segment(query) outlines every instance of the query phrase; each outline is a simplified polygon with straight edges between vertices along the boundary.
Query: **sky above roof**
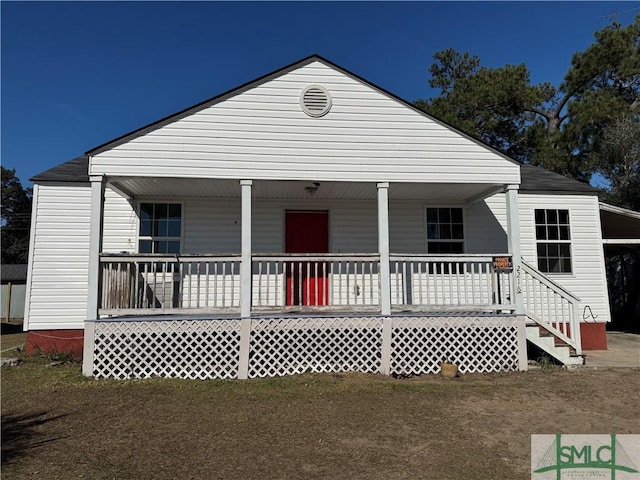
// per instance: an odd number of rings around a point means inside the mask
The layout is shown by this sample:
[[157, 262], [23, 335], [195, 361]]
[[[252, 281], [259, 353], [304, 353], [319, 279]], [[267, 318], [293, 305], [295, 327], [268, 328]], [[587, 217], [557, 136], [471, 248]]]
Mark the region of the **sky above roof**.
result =
[[639, 2], [216, 2], [1, 2], [1, 148], [2, 166], [14, 168], [26, 187], [33, 175], [75, 157], [103, 143], [315, 53], [409, 101], [438, 95], [427, 85], [433, 53], [450, 47], [478, 55], [485, 66], [525, 63], [531, 71], [532, 83], [548, 81], [558, 86], [570, 64], [572, 54], [593, 44], [593, 33], [607, 25], [615, 12], [618, 21], [628, 25], [640, 10]]

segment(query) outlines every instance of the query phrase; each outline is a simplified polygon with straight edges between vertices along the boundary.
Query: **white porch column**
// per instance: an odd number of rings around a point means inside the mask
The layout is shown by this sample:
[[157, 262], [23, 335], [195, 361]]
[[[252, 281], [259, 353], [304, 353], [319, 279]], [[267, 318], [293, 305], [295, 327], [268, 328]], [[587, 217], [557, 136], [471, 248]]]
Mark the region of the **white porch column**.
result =
[[102, 246], [105, 180], [104, 176], [91, 176], [91, 202], [88, 270], [88, 286], [86, 319], [84, 332], [83, 359], [83, 365], [82, 370], [84, 375], [91, 376], [93, 370], [94, 324], [93, 320], [98, 319], [98, 314], [100, 290], [100, 269], [99, 260]]
[[389, 228], [388, 201], [388, 196], [389, 182], [377, 183], [378, 195], [378, 247], [380, 258], [380, 282], [381, 286], [380, 297], [381, 315], [390, 315], [391, 311], [390, 305], [391, 301], [390, 289]]
[[506, 185], [506, 201], [508, 236], [508, 248], [509, 252], [512, 256], [515, 300], [515, 313], [519, 315], [524, 315], [524, 304], [522, 282], [521, 249], [519, 216], [518, 197], [518, 185]]
[[238, 378], [245, 380], [248, 376], [249, 351], [251, 328], [251, 306], [252, 268], [251, 221], [252, 180], [241, 180], [241, 256], [240, 289], [241, 322], [240, 343], [238, 374]]
[[389, 182], [382, 182], [377, 184], [378, 196], [378, 247], [380, 259], [379, 273], [380, 277], [380, 309], [383, 316], [382, 344], [381, 349], [381, 374], [386, 375], [390, 375], [391, 367], [391, 347], [392, 329], [391, 308], [390, 275], [389, 221], [388, 206], [388, 196]]
[[105, 182], [103, 176], [91, 176], [91, 208], [89, 248], [89, 268], [88, 287], [87, 310], [87, 319], [98, 319], [98, 314], [99, 288], [100, 280], [99, 257], [102, 247], [102, 231], [103, 223]]

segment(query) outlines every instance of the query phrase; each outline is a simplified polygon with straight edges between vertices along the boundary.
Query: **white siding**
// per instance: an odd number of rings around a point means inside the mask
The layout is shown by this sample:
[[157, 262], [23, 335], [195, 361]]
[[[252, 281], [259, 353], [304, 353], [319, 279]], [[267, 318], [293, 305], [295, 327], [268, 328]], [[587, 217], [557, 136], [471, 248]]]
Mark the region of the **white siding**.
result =
[[[174, 177], [231, 178], [336, 181], [392, 181], [399, 182], [516, 184], [520, 182], [519, 167], [487, 148], [422, 115], [393, 98], [320, 62], [313, 62], [221, 102], [92, 157], [90, 167], [91, 175]], [[299, 104], [299, 93], [308, 84], [322, 84], [330, 91], [333, 104], [330, 112], [322, 118], [312, 118], [304, 114]]]
[[240, 253], [241, 216], [240, 207], [240, 199], [232, 200], [184, 199], [183, 223], [184, 240], [182, 249], [183, 253], [198, 254], [223, 254]]
[[378, 251], [377, 202], [366, 203], [344, 202], [341, 204], [333, 205], [329, 215], [330, 243], [331, 251], [337, 253], [374, 253]]
[[137, 215], [132, 201], [126, 199], [107, 187], [105, 190], [103, 227], [103, 252], [109, 253], [132, 252], [137, 252]]
[[[377, 201], [290, 201], [254, 199], [252, 214], [253, 251], [257, 253], [280, 253], [284, 251], [284, 219], [286, 210], [329, 210], [329, 250], [334, 253], [377, 253]], [[227, 200], [194, 198], [171, 199], [165, 198], [140, 198], [134, 203], [180, 201], [184, 207], [183, 254], [231, 254], [240, 252], [240, 198]], [[497, 195], [490, 199], [465, 206], [465, 244], [467, 253], [503, 253], [507, 252], [506, 235], [501, 223], [506, 226], [504, 195]], [[390, 202], [389, 210], [390, 234], [390, 249], [392, 253], [426, 253], [425, 203], [421, 201]], [[137, 250], [137, 214], [129, 202], [113, 192], [107, 191], [105, 202], [104, 238], [103, 251], [111, 253]]]
[[90, 186], [83, 184], [50, 184], [37, 186], [37, 195], [35, 200], [31, 235], [33, 244], [32, 254], [29, 263], [29, 281], [26, 306], [25, 325], [29, 330], [48, 329], [82, 329], [86, 318], [89, 245], [90, 211]]
[[504, 194], [498, 194], [482, 201], [478, 201], [465, 206], [465, 234], [466, 252], [475, 254], [508, 253], [507, 234], [506, 198]]
[[[284, 249], [284, 218], [286, 210], [329, 210], [329, 241], [330, 251], [336, 253], [377, 253], [377, 201], [348, 202], [342, 201], [287, 201], [254, 199], [252, 210], [252, 248], [255, 253], [282, 253]], [[140, 198], [135, 202], [157, 202], [180, 201], [183, 205], [183, 243], [182, 252], [186, 254], [236, 254], [240, 252], [240, 226], [241, 222], [240, 199], [225, 200], [193, 198], [172, 199], [164, 198]], [[104, 252], [136, 251], [137, 226], [138, 222], [135, 212], [126, 200], [113, 193], [105, 204]], [[397, 232], [391, 232], [399, 246], [409, 246], [411, 252], [424, 253], [424, 217], [420, 204], [401, 206], [401, 212], [409, 211], [408, 218], [391, 219], [393, 225], [397, 225]], [[392, 251], [405, 253], [410, 250], [395, 249]], [[405, 232], [417, 232], [417, 237]], [[129, 238], [134, 246], [129, 249]]]
[[[591, 309], [598, 322], [610, 321], [609, 304], [601, 234], [598, 200], [596, 196], [578, 195], [548, 195], [519, 193], [519, 200], [521, 252], [524, 260], [537, 269], [537, 260], [534, 211], [538, 208], [547, 209], [569, 209], [573, 272], [569, 274], [545, 274], [551, 279], [581, 298], [579, 317], [588, 316], [587, 305]], [[467, 206], [467, 234], [470, 253], [498, 253], [507, 251], [506, 236], [506, 206], [504, 194], [498, 194], [484, 200]], [[586, 321], [595, 321], [589, 317]]]
[[396, 203], [390, 202], [389, 209], [389, 229], [390, 253], [408, 253], [417, 254], [426, 253], [426, 214], [425, 205], [419, 202], [400, 202]]
[[[253, 204], [252, 219], [252, 250], [257, 253], [280, 253], [284, 251], [284, 219], [285, 203], [255, 199]], [[295, 208], [295, 203], [291, 202], [289, 208]], [[238, 252], [239, 251], [239, 241], [238, 243]]]
[[[604, 262], [598, 200], [597, 196], [575, 195], [544, 195], [520, 194], [519, 198], [522, 254], [525, 261], [537, 268], [534, 210], [538, 208], [569, 210], [573, 272], [569, 274], [546, 274], [547, 276], [572, 292], [582, 300], [580, 307], [580, 319], [587, 315], [589, 306], [598, 323], [610, 321], [609, 303]], [[586, 320], [593, 322], [593, 317]]]

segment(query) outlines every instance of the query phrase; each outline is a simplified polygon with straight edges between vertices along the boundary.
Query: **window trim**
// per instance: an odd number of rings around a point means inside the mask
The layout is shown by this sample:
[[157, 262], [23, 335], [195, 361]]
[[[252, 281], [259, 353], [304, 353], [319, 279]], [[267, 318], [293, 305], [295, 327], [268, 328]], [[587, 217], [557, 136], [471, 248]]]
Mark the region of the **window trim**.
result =
[[[425, 250], [427, 254], [447, 256], [452, 255], [463, 255], [467, 253], [467, 228], [466, 209], [464, 205], [443, 203], [441, 204], [427, 204], [423, 206], [424, 222], [423, 221], [424, 228]], [[429, 208], [439, 208], [460, 209], [462, 214], [463, 238], [461, 239], [442, 239], [430, 240], [428, 237], [428, 223], [427, 216]], [[462, 253], [451, 253], [443, 254], [430, 252], [429, 247], [429, 242], [440, 243], [462, 243]]]
[[[569, 276], [573, 276], [575, 271], [575, 258], [573, 250], [573, 245], [574, 241], [573, 236], [572, 216], [570, 208], [553, 208], [541, 207], [543, 208], [533, 207], [533, 229], [535, 246], [534, 251], [536, 260], [535, 265], [537, 270], [546, 275]], [[553, 224], [546, 223], [546, 211], [553, 210], [557, 212], [566, 211], [568, 216], [569, 240], [563, 240], [559, 239], [555, 240], [543, 239], [538, 239], [537, 230], [538, 224], [536, 220], [536, 211], [541, 210], [545, 212], [545, 221], [544, 226], [546, 227]], [[565, 244], [569, 246], [569, 259], [571, 263], [571, 267], [570, 271], [562, 272], [545, 271], [540, 268], [540, 258], [538, 254], [538, 244], [557, 244], [555, 245]], [[555, 225], [561, 225], [559, 222]], [[559, 257], [561, 259], [568, 257]]]
[[177, 255], [173, 253], [161, 254], [163, 253], [140, 253], [140, 240], [174, 240], [179, 237], [141, 236], [140, 234], [141, 222], [141, 206], [143, 203], [160, 204], [173, 204], [181, 206], [181, 224], [179, 240], [180, 242], [180, 246], [178, 255], [184, 253], [184, 241], [185, 219], [185, 202], [180, 200], [175, 201], [159, 198], [144, 199], [138, 199], [136, 206], [136, 240], [135, 247], [136, 254], [145, 255]]

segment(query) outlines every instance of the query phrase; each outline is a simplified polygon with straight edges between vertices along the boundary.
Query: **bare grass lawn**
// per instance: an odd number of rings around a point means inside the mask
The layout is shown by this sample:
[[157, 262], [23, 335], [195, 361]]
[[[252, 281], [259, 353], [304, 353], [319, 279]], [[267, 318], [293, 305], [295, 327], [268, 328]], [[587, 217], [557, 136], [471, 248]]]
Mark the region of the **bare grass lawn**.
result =
[[531, 433], [638, 433], [640, 429], [639, 396], [639, 369], [556, 371], [464, 376], [449, 381], [433, 375], [404, 380], [362, 374], [312, 375], [243, 381], [191, 381], [158, 379], [114, 381], [85, 379], [77, 363], [45, 368], [49, 360], [30, 358], [18, 367], [2, 367], [2, 479], [321, 479], [529, 479]]

